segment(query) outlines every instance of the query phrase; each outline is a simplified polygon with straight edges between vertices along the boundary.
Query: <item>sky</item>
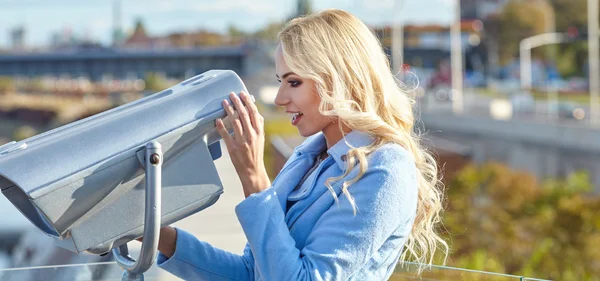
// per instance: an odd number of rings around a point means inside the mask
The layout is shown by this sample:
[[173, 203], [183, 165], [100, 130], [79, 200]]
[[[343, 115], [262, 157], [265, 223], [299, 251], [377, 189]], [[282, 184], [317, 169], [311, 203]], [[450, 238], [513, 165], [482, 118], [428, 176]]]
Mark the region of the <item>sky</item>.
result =
[[[226, 30], [230, 24], [247, 31], [253, 31], [264, 26], [270, 22], [284, 19], [294, 11], [296, 5], [294, 0], [183, 0], [174, 1], [153, 0], [121, 0], [122, 27], [125, 32], [132, 31], [136, 18], [142, 18], [149, 35], [163, 35], [177, 31], [190, 31], [202, 28], [221, 32]], [[10, 46], [10, 30], [21, 25], [26, 29], [25, 41], [28, 46], [42, 46], [50, 43], [51, 34], [69, 29], [78, 37], [87, 37], [108, 45], [111, 41], [113, 14], [112, 10], [115, 0], [0, 0], [0, 48]], [[374, 26], [378, 25], [389, 24], [396, 20], [402, 20], [407, 23], [422, 24], [430, 23], [449, 24], [453, 18], [451, 4], [451, 0], [312, 0], [313, 9], [338, 8], [351, 12], [367, 23]]]

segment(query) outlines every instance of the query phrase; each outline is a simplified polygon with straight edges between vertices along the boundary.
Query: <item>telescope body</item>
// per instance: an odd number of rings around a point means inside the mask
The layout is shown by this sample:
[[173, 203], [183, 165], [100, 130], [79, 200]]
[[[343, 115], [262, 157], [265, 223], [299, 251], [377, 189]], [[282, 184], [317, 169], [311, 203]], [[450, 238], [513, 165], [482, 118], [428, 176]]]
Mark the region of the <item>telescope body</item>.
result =
[[145, 190], [145, 145], [153, 140], [161, 144], [163, 153], [161, 190], [162, 194], [161, 226], [168, 225], [202, 210], [215, 203], [224, 190], [213, 161], [221, 156], [220, 136], [215, 127], [215, 120], [226, 116], [221, 103], [232, 92], [247, 91], [238, 74], [228, 70], [211, 70], [180, 83], [166, 90], [18, 142], [13, 142], [0, 147], [0, 188], [4, 196], [35, 226], [54, 239], [57, 245], [70, 251], [103, 254], [142, 235], [144, 226]]

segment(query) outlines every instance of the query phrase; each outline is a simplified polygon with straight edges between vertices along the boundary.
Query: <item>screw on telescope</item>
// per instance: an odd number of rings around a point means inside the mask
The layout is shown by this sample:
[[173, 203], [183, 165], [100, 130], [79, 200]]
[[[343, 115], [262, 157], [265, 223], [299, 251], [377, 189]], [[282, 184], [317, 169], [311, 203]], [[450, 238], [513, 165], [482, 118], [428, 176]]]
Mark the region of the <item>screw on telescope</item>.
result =
[[155, 153], [150, 156], [150, 162], [152, 165], [156, 165], [160, 163], [160, 156], [157, 154]]

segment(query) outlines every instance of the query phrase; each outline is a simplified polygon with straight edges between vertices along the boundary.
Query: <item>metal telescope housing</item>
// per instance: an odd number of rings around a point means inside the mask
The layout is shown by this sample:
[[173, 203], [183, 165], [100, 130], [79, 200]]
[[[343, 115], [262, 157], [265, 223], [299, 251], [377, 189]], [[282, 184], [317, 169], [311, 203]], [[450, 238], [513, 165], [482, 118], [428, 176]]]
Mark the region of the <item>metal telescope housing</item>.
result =
[[[217, 201], [224, 190], [213, 161], [221, 156], [220, 136], [215, 127], [215, 120], [227, 116], [220, 103], [232, 92], [247, 91], [240, 77], [231, 70], [210, 70], [163, 91], [18, 142], [12, 142], [0, 147], [0, 188], [3, 194], [29, 221], [46, 234], [52, 237], [58, 246], [77, 253], [104, 254], [144, 234], [145, 223], [152, 223], [152, 199], [159, 204], [156, 230], [205, 209]], [[150, 189], [158, 189], [153, 198], [148, 198]], [[147, 165], [158, 159], [160, 165]], [[145, 236], [144, 241], [153, 239]]]

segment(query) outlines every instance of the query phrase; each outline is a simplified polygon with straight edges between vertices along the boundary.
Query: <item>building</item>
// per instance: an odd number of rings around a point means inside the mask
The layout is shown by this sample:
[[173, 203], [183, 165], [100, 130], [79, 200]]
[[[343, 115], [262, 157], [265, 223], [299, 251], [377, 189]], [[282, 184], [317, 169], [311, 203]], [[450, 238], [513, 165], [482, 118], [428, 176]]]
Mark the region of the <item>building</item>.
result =
[[[432, 25], [406, 25], [404, 28], [403, 62], [414, 67], [429, 69], [436, 69], [442, 61], [450, 59], [451, 45], [451, 37], [450, 26]], [[465, 70], [472, 70], [478, 67], [477, 65], [486, 62], [485, 52], [481, 52], [482, 45], [481, 38], [483, 29], [481, 20], [463, 20], [461, 24], [461, 43], [465, 57]], [[381, 28], [375, 28], [375, 33], [381, 40], [387, 54], [391, 59], [392, 32], [392, 28], [388, 26]]]
[[20, 51], [24, 49], [25, 47], [25, 36], [26, 32], [24, 27], [19, 27], [15, 28], [10, 32], [11, 44], [11, 48], [14, 50]]
[[242, 76], [245, 72], [245, 61], [251, 49], [246, 45], [237, 45], [229, 46], [158, 50], [152, 49], [136, 50], [104, 48], [95, 46], [42, 53], [8, 54], [0, 54], [0, 76], [22, 76], [26, 77], [47, 76], [55, 76], [86, 77], [94, 81], [100, 80], [108, 74], [113, 78], [143, 78], [149, 72], [163, 73], [168, 78], [183, 78], [212, 69], [232, 69]]
[[213, 46], [218, 46], [239, 45], [244, 43], [244, 40], [240, 37], [236, 38], [215, 32], [204, 30], [198, 30], [190, 32], [176, 32], [161, 36], [151, 36], [147, 33], [142, 19], [137, 19], [133, 33], [128, 37], [120, 47], [127, 49], [157, 49], [180, 48], [197, 48]]
[[491, 15], [498, 14], [504, 6], [509, 0], [461, 0], [461, 19], [466, 20], [481, 19], [485, 19]]

